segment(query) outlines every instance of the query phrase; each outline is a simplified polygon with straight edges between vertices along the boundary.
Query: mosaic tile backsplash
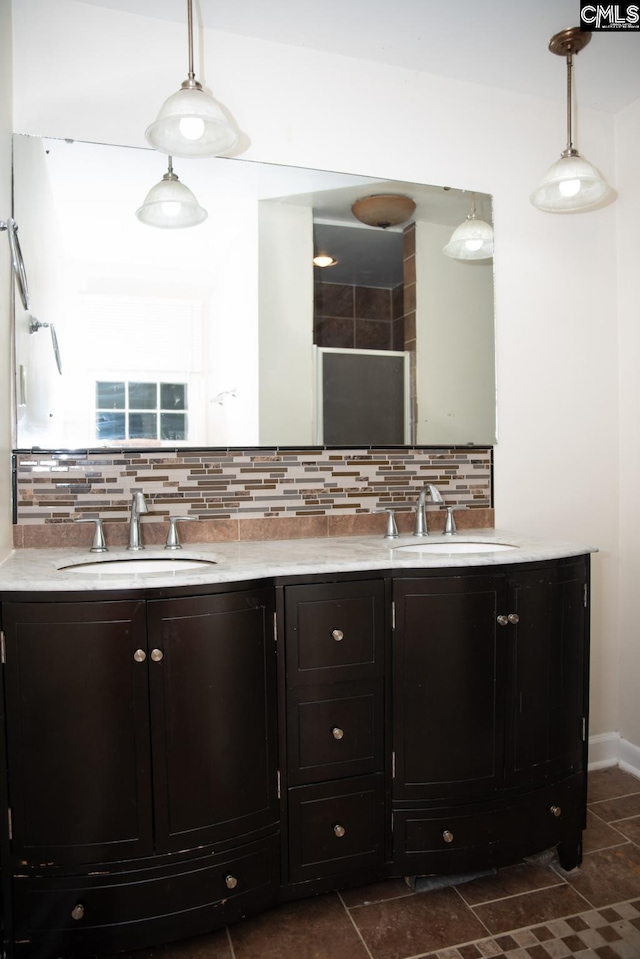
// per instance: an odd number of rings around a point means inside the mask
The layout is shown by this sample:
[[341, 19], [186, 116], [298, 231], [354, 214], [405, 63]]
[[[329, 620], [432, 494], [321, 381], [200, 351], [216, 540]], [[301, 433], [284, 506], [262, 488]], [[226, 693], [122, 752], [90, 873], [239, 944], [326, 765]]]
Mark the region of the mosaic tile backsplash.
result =
[[[14, 453], [14, 543], [16, 547], [85, 545], [91, 543], [92, 525], [74, 525], [75, 519], [101, 517], [108, 544], [125, 545], [131, 493], [143, 489], [150, 510], [142, 525], [146, 543], [165, 542], [168, 515], [197, 518], [200, 522], [180, 525], [182, 542], [276, 539], [337, 535], [359, 535], [384, 531], [386, 519], [373, 511], [394, 507], [400, 532], [411, 530], [416, 495], [426, 481], [438, 485], [446, 504], [461, 507], [455, 518], [459, 528], [493, 527], [492, 492], [492, 447], [452, 448], [345, 449], [161, 450], [146, 451], [22, 452]], [[444, 512], [428, 510], [430, 525], [436, 530], [444, 525]]]

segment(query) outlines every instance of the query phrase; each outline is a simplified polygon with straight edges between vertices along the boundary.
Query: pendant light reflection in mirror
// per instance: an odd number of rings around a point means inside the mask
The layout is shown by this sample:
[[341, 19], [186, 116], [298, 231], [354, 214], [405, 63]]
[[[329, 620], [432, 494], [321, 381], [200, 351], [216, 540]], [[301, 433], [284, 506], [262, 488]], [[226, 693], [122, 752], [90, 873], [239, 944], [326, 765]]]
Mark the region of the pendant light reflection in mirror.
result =
[[580, 155], [573, 143], [572, 86], [573, 55], [578, 53], [591, 41], [591, 34], [574, 27], [555, 34], [549, 42], [549, 49], [553, 54], [566, 57], [567, 75], [567, 144], [558, 159], [548, 170], [538, 188], [531, 194], [530, 201], [540, 211], [553, 213], [567, 213], [591, 210], [614, 198], [614, 192], [597, 168]]
[[172, 156], [168, 157], [168, 169], [159, 182], [150, 189], [142, 205], [136, 212], [136, 217], [143, 223], [153, 227], [165, 229], [177, 229], [195, 226], [207, 219], [207, 211], [200, 206], [195, 196], [189, 188], [181, 182], [173, 171]]
[[462, 260], [483, 260], [490, 259], [493, 255], [493, 229], [491, 225], [477, 215], [476, 204], [476, 194], [472, 192], [472, 200], [471, 211], [462, 224], [455, 229], [449, 241], [443, 249], [444, 254], [452, 258]]

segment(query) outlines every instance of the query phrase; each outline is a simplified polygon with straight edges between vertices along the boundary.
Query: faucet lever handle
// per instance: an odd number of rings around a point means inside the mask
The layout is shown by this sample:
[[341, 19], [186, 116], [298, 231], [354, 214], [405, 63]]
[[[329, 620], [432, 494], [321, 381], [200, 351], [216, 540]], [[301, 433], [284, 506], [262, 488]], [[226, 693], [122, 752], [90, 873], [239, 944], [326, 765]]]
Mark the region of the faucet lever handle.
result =
[[104, 538], [103, 523], [102, 518], [82, 518], [74, 520], [75, 523], [94, 523], [95, 525], [94, 535], [90, 552], [99, 553], [109, 551]]
[[443, 506], [447, 513], [444, 530], [444, 535], [452, 535], [458, 532], [453, 514], [454, 510], [462, 509], [466, 509], [466, 506]]
[[375, 513], [388, 513], [387, 529], [384, 538], [388, 538], [393, 539], [398, 538], [399, 534], [395, 518], [395, 508], [381, 508], [373, 511]]
[[190, 521], [196, 521], [198, 517], [186, 516], [169, 516], [169, 529], [167, 535], [165, 546], [165, 549], [172, 550], [182, 549], [179, 539], [177, 527], [177, 522]]

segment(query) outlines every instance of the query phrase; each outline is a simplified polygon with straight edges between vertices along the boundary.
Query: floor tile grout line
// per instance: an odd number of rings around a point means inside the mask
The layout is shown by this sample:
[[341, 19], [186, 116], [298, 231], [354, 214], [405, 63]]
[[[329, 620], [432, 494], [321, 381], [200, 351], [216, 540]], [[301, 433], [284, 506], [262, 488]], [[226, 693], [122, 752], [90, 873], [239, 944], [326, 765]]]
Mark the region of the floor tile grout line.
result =
[[557, 881], [551, 881], [546, 885], [533, 889], [507, 895], [499, 896], [493, 899], [489, 899], [474, 903], [468, 903], [461, 892], [459, 893], [464, 902], [471, 908], [478, 906], [482, 906], [499, 902], [503, 902], [523, 895], [551, 889], [563, 884], [568, 885], [567, 881], [563, 877], [556, 873]]
[[227, 938], [230, 950], [230, 959], [236, 959], [236, 955], [231, 934], [231, 931], [229, 926], [226, 927]]
[[602, 799], [594, 800], [588, 800], [587, 806], [589, 806], [606, 802], [615, 802], [621, 799], [625, 799], [634, 796], [640, 797], [640, 790], [634, 790], [633, 792], [627, 793], [617, 796]]
[[456, 885], [452, 887], [471, 914], [487, 931], [488, 937], [492, 937], [492, 932], [488, 928], [486, 924], [476, 913], [473, 907], [468, 904], [464, 899], [464, 898]]
[[337, 895], [346, 913], [368, 956], [372, 959], [374, 958], [360, 930], [351, 914], [350, 910], [346, 905], [340, 891], [338, 889]]

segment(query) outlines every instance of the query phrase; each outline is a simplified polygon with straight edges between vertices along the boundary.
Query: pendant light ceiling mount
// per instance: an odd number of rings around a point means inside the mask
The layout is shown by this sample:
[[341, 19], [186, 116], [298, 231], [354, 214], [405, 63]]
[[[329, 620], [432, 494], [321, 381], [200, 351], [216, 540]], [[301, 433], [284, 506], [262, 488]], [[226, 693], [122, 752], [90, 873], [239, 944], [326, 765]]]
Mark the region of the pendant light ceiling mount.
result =
[[574, 27], [559, 32], [552, 37], [549, 43], [549, 51], [567, 59], [567, 143], [558, 160], [550, 167], [538, 188], [532, 194], [529, 201], [542, 212], [563, 213], [586, 211], [602, 204], [611, 194], [611, 188], [596, 168], [580, 155], [573, 142], [572, 89], [573, 56], [581, 51], [591, 41], [591, 34]]
[[170, 96], [163, 104], [156, 119], [146, 130], [145, 136], [150, 145], [160, 152], [173, 156], [195, 158], [216, 156], [228, 153], [237, 143], [239, 138], [237, 132], [227, 118], [222, 108], [204, 89], [201, 83], [195, 79], [193, 51], [193, 21], [192, 0], [187, 0], [188, 38], [188, 75], [178, 91]]

